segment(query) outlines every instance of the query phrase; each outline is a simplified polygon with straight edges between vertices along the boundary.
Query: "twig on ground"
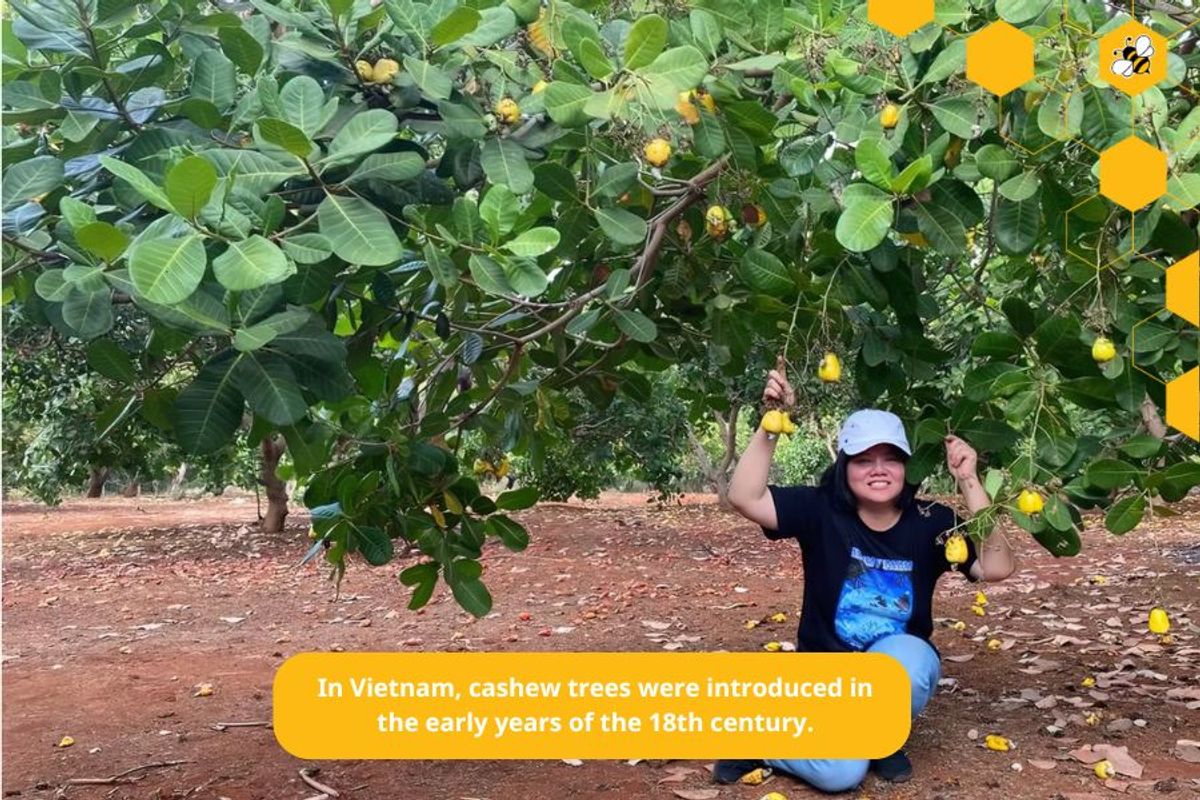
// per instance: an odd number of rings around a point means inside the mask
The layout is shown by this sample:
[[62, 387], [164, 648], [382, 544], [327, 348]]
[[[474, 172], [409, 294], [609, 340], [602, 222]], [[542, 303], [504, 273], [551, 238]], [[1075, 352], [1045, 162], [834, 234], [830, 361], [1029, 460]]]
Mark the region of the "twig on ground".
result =
[[253, 721], [251, 722], [221, 722], [213, 723], [210, 727], [214, 730], [222, 732], [229, 728], [234, 728], [241, 727], [245, 728], [256, 727], [262, 727], [271, 728], [273, 724], [269, 721]]
[[69, 779], [64, 783], [64, 787], [74, 785], [111, 785], [136, 772], [185, 764], [193, 762], [185, 760], [174, 760], [176, 761], [156, 762], [137, 766], [107, 778], [75, 778]]
[[339, 792], [317, 781], [311, 777], [309, 768], [303, 768], [298, 771], [301, 779], [312, 788], [330, 797], [340, 797]]

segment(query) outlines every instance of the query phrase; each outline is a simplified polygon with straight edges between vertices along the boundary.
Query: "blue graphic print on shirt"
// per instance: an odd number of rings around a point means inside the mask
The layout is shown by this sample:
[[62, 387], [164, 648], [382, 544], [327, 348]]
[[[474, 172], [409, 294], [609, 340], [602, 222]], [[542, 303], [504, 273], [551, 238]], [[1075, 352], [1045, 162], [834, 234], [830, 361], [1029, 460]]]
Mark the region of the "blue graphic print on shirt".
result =
[[880, 558], [864, 554], [856, 545], [850, 552], [850, 562], [835, 614], [836, 634], [848, 645], [857, 649], [864, 649], [883, 636], [904, 632], [912, 613], [913, 597], [913, 562], [909, 560]]

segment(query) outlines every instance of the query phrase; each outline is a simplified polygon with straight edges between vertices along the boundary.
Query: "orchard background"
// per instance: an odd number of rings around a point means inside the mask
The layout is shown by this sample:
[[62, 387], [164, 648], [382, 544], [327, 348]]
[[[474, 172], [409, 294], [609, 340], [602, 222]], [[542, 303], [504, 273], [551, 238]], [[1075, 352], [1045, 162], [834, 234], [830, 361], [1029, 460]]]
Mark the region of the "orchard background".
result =
[[[183, 580], [245, 551], [288, 565], [261, 585], [262, 646], [297, 617], [282, 597], [316, 591], [344, 623], [345, 579], [380, 586], [373, 603], [406, 605], [413, 625], [496, 625], [533, 601], [497, 568], [542, 569], [549, 587], [611, 549], [638, 561], [634, 540], [598, 522], [592, 543], [563, 544], [579, 502], [611, 489], [648, 490], [659, 511], [637, 511], [606, 493], [620, 528], [681, 524], [701, 566], [744, 567], [723, 539], [741, 523], [721, 510], [736, 456], [759, 421], [764, 372], [782, 355], [799, 396], [771, 480], [812, 481], [829, 461], [841, 417], [868, 404], [904, 417], [917, 450], [908, 471], [930, 494], [950, 491], [941, 439], [952, 431], [978, 448], [991, 505], [970, 523], [976, 537], [998, 525], [1032, 561], [1026, 580], [1100, 595], [1053, 600], [1118, 620], [1092, 642], [1134, 648], [1169, 682], [1195, 654], [1195, 487], [1200, 484], [1200, 272], [1196, 9], [1188, 1], [686, 2], [151, 2], [7, 1], [3, 17], [4, 492], [17, 502], [120, 490], [124, 500], [70, 500], [41, 523], [65, 538], [5, 541], [16, 642], [60, 606], [55, 583], [123, 591], [123, 558]], [[1137, 558], [1127, 598], [1079, 576]], [[658, 574], [617, 590], [658, 602], [685, 590]], [[1146, 611], [1155, 604], [1171, 610], [1173, 642], [1146, 639]], [[638, 648], [606, 609], [575, 623], [613, 626], [608, 647]], [[731, 640], [672, 641], [682, 647], [761, 646], [736, 619]], [[962, 641], [1008, 643], [990, 620], [976, 620]], [[141, 491], [222, 496], [190, 505], [136, 498]], [[1177, 717], [1149, 730], [1178, 762]], [[156, 607], [153, 590], [136, 591], [118, 618]], [[1171, 696], [1160, 712], [1195, 716], [1195, 696]], [[233, 523], [254, 521], [245, 496], [226, 486], [255, 489], [261, 533]], [[1026, 489], [1045, 498], [1040, 513], [1021, 513], [1015, 500]], [[341, 591], [312, 584], [312, 564], [324, 562]], [[840, 381], [817, 377], [828, 352], [842, 363]], [[776, 557], [760, 562], [789, 582], [799, 572]], [[1154, 54], [1114, 52], [1147, 35]], [[22, 590], [45, 594], [20, 617]], [[747, 565], [760, 547], [742, 525]], [[701, 491], [713, 508], [678, 504]], [[9, 516], [44, 513], [14, 501]], [[110, 515], [106, 534], [84, 512]], [[31, 786], [51, 767], [27, 767]], [[55, 749], [56, 766], [81, 750]], [[40, 586], [35, 573], [61, 563]]]

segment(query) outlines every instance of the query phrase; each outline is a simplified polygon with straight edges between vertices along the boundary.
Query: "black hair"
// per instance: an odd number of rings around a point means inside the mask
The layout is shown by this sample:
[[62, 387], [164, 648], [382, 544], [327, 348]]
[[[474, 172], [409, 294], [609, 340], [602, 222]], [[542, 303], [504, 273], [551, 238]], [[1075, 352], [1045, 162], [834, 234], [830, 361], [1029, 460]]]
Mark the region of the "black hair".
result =
[[[849, 485], [847, 475], [848, 464], [851, 457], [839, 449], [836, 459], [824, 472], [818, 484], [829, 492], [834, 506], [840, 510], [853, 513], [858, 509], [858, 501]], [[914, 502], [920, 485], [905, 481], [903, 489], [894, 501], [896, 507], [902, 511], [908, 509]], [[893, 449], [899, 456], [903, 462], [907, 463], [909, 456], [893, 445]]]

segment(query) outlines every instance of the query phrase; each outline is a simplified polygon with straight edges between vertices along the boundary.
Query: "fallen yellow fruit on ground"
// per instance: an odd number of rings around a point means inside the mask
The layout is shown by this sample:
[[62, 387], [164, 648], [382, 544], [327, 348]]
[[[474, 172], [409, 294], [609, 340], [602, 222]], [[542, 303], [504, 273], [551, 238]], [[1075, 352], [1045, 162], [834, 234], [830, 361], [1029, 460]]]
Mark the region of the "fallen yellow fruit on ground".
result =
[[756, 620], [749, 620], [745, 623], [744, 627], [748, 630], [756, 628], [760, 623]]
[[985, 593], [982, 591], [977, 591], [975, 597], [975, 605], [985, 606], [989, 603]]
[[1097, 725], [1100, 721], [1100, 716], [1095, 712], [1090, 712], [1085, 718], [1085, 723], [1089, 726], [1093, 726]]
[[966, 626], [964, 622], [960, 620], [956, 620], [951, 626], [953, 630], [960, 632], [964, 630]]
[[758, 768], [744, 775], [743, 775], [739, 782], [748, 785], [759, 785], [764, 781], [766, 774], [763, 768]]
[[982, 606], [976, 605], [972, 605], [972, 612], [978, 616], [984, 616], [986, 612]]
[[1098, 762], [1094, 765], [1094, 772], [1099, 779], [1109, 779], [1115, 777], [1115, 770], [1112, 764], [1109, 760], [1105, 759]]
[[1026, 514], [1031, 515], [1040, 513], [1044, 507], [1044, 501], [1040, 493], [1025, 488], [1020, 494], [1018, 500], [1018, 506], [1019, 510]]
[[986, 642], [986, 646], [989, 651], [996, 651], [1000, 650], [1002, 646], [1002, 642], [999, 640], [994, 638], [990, 639]]
[[787, 800], [786, 796], [778, 792], [770, 792], [759, 799], [762, 800]]
[[1093, 676], [1087, 676], [1081, 680], [1081, 685], [1085, 688], [1089, 688], [1094, 686], [1096, 682]]
[[985, 739], [985, 745], [988, 749], [1001, 752], [1006, 752], [1010, 750], [1012, 746], [1012, 742], [1003, 736], [995, 735], [987, 735]]
[[72, 737], [68, 736], [63, 736], [59, 743], [58, 743], [57, 747], [63, 748], [71, 746], [76, 742]]
[[770, 652], [777, 652], [781, 650], [782, 646], [779, 642], [775, 641], [771, 641], [763, 645], [764, 649]]
[[204, 683], [206, 684], [201, 684], [193, 696], [196, 697], [205, 697], [210, 696], [214, 693], [213, 686], [210, 684]]
[[1167, 633], [1170, 629], [1170, 623], [1169, 618], [1166, 612], [1163, 608], [1156, 606], [1150, 611], [1148, 620], [1149, 630], [1153, 633], [1161, 635]]
[[770, 618], [773, 622], [780, 623], [787, 621], [787, 615], [781, 611], [777, 613], [773, 614]]

